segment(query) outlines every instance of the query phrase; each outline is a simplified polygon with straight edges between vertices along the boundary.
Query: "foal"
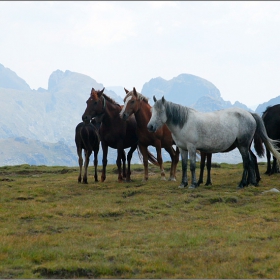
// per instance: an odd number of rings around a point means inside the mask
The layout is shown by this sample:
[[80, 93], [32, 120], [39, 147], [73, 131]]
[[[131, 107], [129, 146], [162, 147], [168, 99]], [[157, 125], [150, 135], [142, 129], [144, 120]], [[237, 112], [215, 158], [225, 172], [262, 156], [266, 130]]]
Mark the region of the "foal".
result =
[[84, 150], [85, 157], [84, 168], [83, 183], [88, 183], [87, 178], [87, 174], [89, 162], [90, 157], [93, 150], [94, 154], [94, 160], [95, 174], [94, 172], [95, 182], [99, 181], [98, 180], [97, 170], [98, 160], [98, 155], [100, 143], [99, 133], [98, 132], [100, 124], [93, 119], [91, 122], [87, 121], [88, 122], [82, 122], [77, 125], [75, 131], [75, 141], [77, 149], [78, 159], [80, 170], [78, 178], [78, 182], [81, 183], [82, 171], [83, 159], [82, 154], [82, 150]]

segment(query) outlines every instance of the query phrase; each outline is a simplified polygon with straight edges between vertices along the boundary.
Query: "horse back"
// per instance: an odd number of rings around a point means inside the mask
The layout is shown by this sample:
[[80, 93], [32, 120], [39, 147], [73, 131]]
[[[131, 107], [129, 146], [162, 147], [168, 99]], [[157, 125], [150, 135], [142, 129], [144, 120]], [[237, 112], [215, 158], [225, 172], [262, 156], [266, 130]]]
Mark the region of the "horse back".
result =
[[79, 146], [83, 149], [90, 150], [95, 150], [99, 148], [100, 143], [100, 139], [98, 131], [98, 129], [93, 123], [85, 124], [82, 122], [77, 125], [75, 139], [77, 147]]

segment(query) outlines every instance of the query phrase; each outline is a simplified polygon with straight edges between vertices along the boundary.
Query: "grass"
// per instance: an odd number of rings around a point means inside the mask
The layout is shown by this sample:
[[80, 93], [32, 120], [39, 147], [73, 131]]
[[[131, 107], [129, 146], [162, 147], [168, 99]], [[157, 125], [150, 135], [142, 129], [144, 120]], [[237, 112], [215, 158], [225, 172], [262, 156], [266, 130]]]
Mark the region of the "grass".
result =
[[[201, 278], [280, 278], [280, 207], [280, 193], [262, 192], [275, 188], [279, 189], [279, 173], [272, 176], [263, 175], [267, 166], [261, 162], [259, 166], [262, 178], [258, 187], [249, 186], [241, 190], [237, 188], [242, 172], [242, 164], [233, 165], [229, 164], [213, 165], [212, 172], [213, 186], [201, 186], [194, 190], [178, 188], [181, 178], [181, 166], [178, 164], [177, 182], [161, 181], [158, 167], [149, 166], [150, 177], [147, 183], [142, 183], [143, 173], [143, 165], [132, 165], [132, 182], [117, 183], [116, 166], [108, 165], [106, 182], [94, 182], [92, 165], [89, 169], [89, 184], [77, 184], [78, 167], [54, 167], [22, 165], [0, 167], [0, 278]], [[167, 175], [171, 164], [167, 162], [165, 168]]]

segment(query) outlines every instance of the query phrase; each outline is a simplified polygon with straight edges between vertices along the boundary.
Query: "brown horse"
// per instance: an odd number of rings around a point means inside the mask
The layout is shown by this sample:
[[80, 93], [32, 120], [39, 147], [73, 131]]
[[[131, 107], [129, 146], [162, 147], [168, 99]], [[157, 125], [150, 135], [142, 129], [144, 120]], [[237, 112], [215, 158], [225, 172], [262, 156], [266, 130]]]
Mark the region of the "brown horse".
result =
[[148, 180], [148, 146], [151, 145], [155, 147], [157, 152], [157, 160], [159, 164], [161, 172], [161, 178], [166, 180], [163, 165], [161, 150], [162, 147], [170, 154], [171, 160], [170, 180], [176, 180], [176, 170], [177, 164], [179, 160], [179, 150], [176, 146], [176, 152], [172, 146], [176, 144], [175, 143], [172, 138], [171, 132], [169, 130], [166, 125], [165, 125], [155, 133], [149, 132], [147, 126], [151, 116], [151, 108], [146, 97], [139, 93], [138, 93], [134, 87], [132, 92], [125, 89], [126, 95], [124, 99], [124, 105], [120, 113], [120, 117], [125, 120], [129, 120], [130, 116], [134, 114], [137, 124], [137, 132], [139, 139], [139, 147], [141, 152], [143, 156], [144, 170], [144, 181]]
[[99, 125], [94, 118], [91, 122], [87, 121], [88, 122], [82, 122], [77, 125], [75, 131], [75, 141], [77, 149], [78, 159], [80, 169], [78, 178], [78, 182], [81, 182], [82, 173], [83, 159], [82, 154], [82, 150], [84, 150], [85, 157], [84, 168], [83, 183], [88, 183], [87, 178], [89, 160], [93, 150], [94, 154], [94, 163], [95, 171], [94, 175], [96, 183], [98, 181], [97, 170], [98, 159], [98, 155], [100, 144], [100, 140], [98, 131], [100, 124]]
[[[118, 181], [122, 182], [124, 177], [129, 182], [131, 173], [130, 168], [130, 164], [133, 152], [138, 148], [137, 124], [134, 116], [132, 116], [126, 121], [120, 118], [120, 112], [122, 107], [112, 99], [103, 93], [105, 88], [96, 91], [93, 87], [90, 96], [86, 103], [88, 104], [82, 117], [83, 121], [96, 117], [101, 123], [100, 132], [101, 143], [103, 151], [103, 166], [101, 179], [102, 183], [106, 178], [106, 172], [108, 148], [109, 147], [117, 149], [118, 153], [116, 162], [118, 167]], [[153, 155], [149, 152], [149, 160], [154, 164], [159, 165]], [[126, 158], [124, 149], [130, 148], [127, 157], [127, 173], [126, 170]], [[123, 175], [121, 168], [121, 160], [123, 160]]]

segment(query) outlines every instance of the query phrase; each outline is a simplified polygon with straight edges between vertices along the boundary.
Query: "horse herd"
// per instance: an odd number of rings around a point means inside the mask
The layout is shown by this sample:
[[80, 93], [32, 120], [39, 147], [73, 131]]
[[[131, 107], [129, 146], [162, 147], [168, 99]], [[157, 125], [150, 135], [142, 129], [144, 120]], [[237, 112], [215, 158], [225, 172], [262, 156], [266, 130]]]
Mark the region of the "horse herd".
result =
[[[144, 165], [144, 181], [148, 181], [148, 162], [160, 167], [162, 181], [166, 179], [162, 157], [162, 147], [167, 151], [171, 159], [171, 166], [169, 180], [176, 181], [176, 171], [180, 154], [182, 165], [182, 179], [179, 188], [185, 188], [188, 184], [187, 170], [188, 158], [190, 162], [191, 180], [190, 188], [195, 188], [203, 182], [203, 173], [207, 157], [207, 176], [206, 185], [212, 184], [211, 175], [211, 167], [212, 153], [229, 152], [237, 147], [242, 157], [243, 165], [243, 174], [238, 187], [242, 188], [250, 184], [257, 186], [260, 179], [260, 175], [257, 162], [257, 158], [251, 150], [253, 140], [255, 150], [259, 157], [263, 157], [265, 153], [263, 143], [265, 147], [267, 158], [267, 167], [266, 174], [272, 174], [278, 172], [278, 163], [280, 163], [280, 155], [278, 151], [280, 147], [280, 104], [268, 107], [261, 117], [257, 114], [238, 108], [231, 108], [207, 113], [199, 112], [191, 108], [170, 102], [163, 97], [158, 100], [154, 97], [154, 104], [153, 108], [148, 102], [148, 98], [137, 92], [135, 88], [131, 91], [124, 89], [126, 93], [124, 100], [124, 105], [120, 105], [104, 93], [104, 89], [98, 90], [92, 88], [82, 120], [76, 127], [75, 134], [75, 140], [80, 170], [78, 178], [78, 182], [88, 183], [87, 177], [90, 155], [94, 152], [95, 181], [98, 181], [97, 169], [98, 161], [97, 157], [101, 143], [103, 152], [101, 182], [105, 182], [106, 176], [107, 156], [109, 147], [117, 150], [118, 181], [131, 181], [131, 173], [130, 166], [133, 153], [137, 148], [138, 154]], [[201, 156], [199, 180], [197, 180], [195, 172], [196, 162], [196, 157], [199, 152]], [[155, 147], [157, 155], [156, 157], [149, 151], [148, 146]], [[82, 174], [83, 160], [82, 153], [83, 149], [85, 157], [83, 179]], [[271, 168], [270, 153], [273, 153], [273, 163]], [[129, 148], [127, 156], [125, 150]]]

